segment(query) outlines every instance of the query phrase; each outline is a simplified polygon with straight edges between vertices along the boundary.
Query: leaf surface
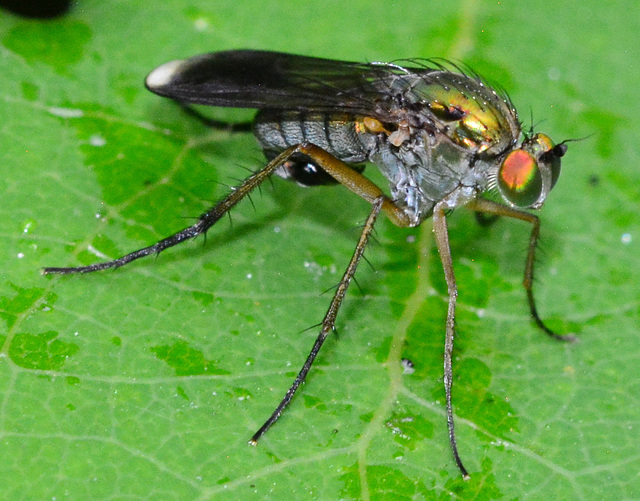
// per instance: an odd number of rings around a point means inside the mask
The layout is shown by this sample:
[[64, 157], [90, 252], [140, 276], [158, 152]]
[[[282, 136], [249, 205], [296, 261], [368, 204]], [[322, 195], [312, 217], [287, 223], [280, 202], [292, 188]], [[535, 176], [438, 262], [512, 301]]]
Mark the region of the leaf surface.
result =
[[[2, 499], [257, 499], [546, 499], [630, 499], [640, 497], [638, 383], [640, 155], [634, 123], [639, 111], [636, 29], [630, 2], [483, 3], [479, 2], [297, 2], [295, 10], [284, 3], [170, 0], [163, 2], [82, 2], [64, 18], [42, 23], [5, 14], [0, 19], [0, 169], [0, 247], [4, 262], [0, 294], [0, 416]], [[114, 271], [81, 276], [41, 277], [40, 267], [87, 264], [143, 247], [184, 227], [264, 160], [251, 135], [208, 130], [142, 87], [143, 77], [160, 63], [198, 53], [237, 48], [254, 48], [360, 61], [439, 56], [461, 60], [509, 91], [526, 125], [531, 111], [536, 127], [558, 140], [587, 137], [569, 144], [560, 180], [542, 211], [542, 237], [535, 287], [541, 313], [560, 332], [577, 332], [581, 342], [566, 346], [544, 337], [530, 322], [521, 283], [529, 228], [516, 221], [501, 220], [488, 228], [477, 226], [471, 214], [461, 209], [450, 217], [452, 248], [460, 293], [454, 361], [454, 402], [460, 451], [473, 478], [464, 483], [452, 460], [446, 432], [442, 370], [446, 289], [429, 222], [416, 229], [398, 229], [382, 219], [367, 257], [374, 268], [363, 265], [338, 317], [338, 335], [328, 340], [308, 380], [286, 413], [255, 449], [246, 442], [283, 396], [317, 335], [316, 329], [356, 242], [368, 205], [337, 186], [305, 190], [276, 178], [206, 237]], [[234, 110], [210, 110], [216, 118], [243, 121], [252, 115]], [[412, 361], [414, 371], [404, 371], [402, 359]], [[365, 172], [382, 182], [372, 166]]]

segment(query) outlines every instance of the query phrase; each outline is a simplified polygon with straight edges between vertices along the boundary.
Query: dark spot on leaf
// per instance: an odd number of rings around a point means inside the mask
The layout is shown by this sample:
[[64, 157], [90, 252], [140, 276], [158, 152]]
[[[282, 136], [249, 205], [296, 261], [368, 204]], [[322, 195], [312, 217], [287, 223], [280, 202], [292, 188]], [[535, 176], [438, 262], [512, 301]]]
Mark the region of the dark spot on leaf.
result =
[[29, 369], [48, 370], [56, 370], [61, 368], [68, 357], [74, 355], [80, 348], [76, 345], [71, 343], [67, 343], [57, 339], [58, 333], [54, 331], [50, 331], [35, 335], [24, 333], [16, 334], [11, 343], [9, 350], [9, 355], [12, 361], [18, 366]]
[[190, 400], [185, 391], [181, 386], [177, 386], [176, 391], [177, 395], [188, 401]]
[[47, 311], [51, 308], [57, 297], [54, 293], [47, 293], [43, 300], [45, 289], [35, 287], [31, 288], [23, 288], [10, 283], [10, 287], [17, 293], [12, 297], [0, 297], [0, 318], [3, 318], [7, 324], [7, 328], [11, 328], [16, 320], [17, 316], [33, 308], [36, 303], [40, 301], [39, 309]]
[[165, 361], [168, 365], [174, 369], [176, 376], [184, 376], [208, 374], [217, 375], [229, 374], [228, 372], [217, 368], [215, 365], [218, 361], [212, 361], [206, 360], [202, 352], [191, 347], [185, 341], [179, 340], [170, 345], [163, 345], [150, 348], [158, 359]]
[[90, 28], [85, 24], [78, 21], [63, 20], [55, 23], [24, 22], [16, 25], [3, 36], [2, 42], [5, 47], [24, 58], [29, 63], [42, 63], [51, 66], [57, 73], [64, 74], [68, 72], [68, 66], [78, 63], [84, 55], [84, 50], [92, 35]]

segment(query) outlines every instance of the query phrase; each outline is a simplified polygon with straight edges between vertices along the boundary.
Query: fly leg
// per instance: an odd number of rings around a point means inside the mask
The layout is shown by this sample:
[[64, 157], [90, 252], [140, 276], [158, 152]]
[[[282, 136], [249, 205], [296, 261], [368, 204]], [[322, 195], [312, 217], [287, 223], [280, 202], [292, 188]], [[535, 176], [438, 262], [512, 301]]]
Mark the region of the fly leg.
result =
[[394, 224], [401, 227], [406, 227], [414, 225], [406, 214], [392, 200], [387, 197], [377, 185], [361, 174], [323, 149], [311, 143], [305, 142], [297, 145], [296, 152], [301, 153], [309, 157], [316, 164], [341, 184], [360, 197], [373, 204], [377, 200], [382, 197], [382, 204], [381, 209]]
[[259, 439], [277, 420], [289, 404], [298, 388], [304, 381], [323, 344], [330, 332], [334, 330], [337, 314], [366, 247], [376, 219], [379, 214], [385, 199], [380, 197], [374, 201], [370, 214], [366, 221], [353, 255], [338, 286], [328, 309], [322, 322], [320, 332], [304, 364], [282, 400], [268, 419], [252, 437], [248, 443], [256, 446]]
[[349, 285], [356, 271], [358, 263], [361, 259], [373, 228], [376, 219], [381, 211], [385, 213], [393, 223], [399, 226], [411, 226], [410, 220], [407, 215], [388, 198], [379, 187], [361, 174], [321, 148], [311, 143], [302, 143], [297, 145], [292, 153], [301, 153], [307, 156], [318, 166], [351, 191], [372, 204], [372, 209], [366, 221], [353, 255], [334, 295], [328, 310], [321, 324], [321, 330], [304, 364], [292, 384], [275, 410], [248, 442], [252, 445], [257, 445], [257, 442], [278, 419], [289, 404], [298, 388], [304, 381], [324, 342], [329, 334], [334, 328], [337, 315]]
[[433, 216], [433, 230], [437, 246], [445, 274], [449, 299], [446, 325], [444, 359], [444, 379], [447, 421], [450, 445], [454, 459], [465, 480], [470, 478], [468, 473], [459, 456], [455, 434], [452, 403], [452, 359], [455, 331], [455, 308], [458, 294], [449, 241], [446, 212], [451, 206], [448, 202], [449, 198], [457, 192], [453, 193], [435, 205]]
[[540, 219], [535, 215], [494, 202], [486, 199], [478, 198], [466, 206], [471, 209], [480, 213], [498, 216], [504, 216], [513, 218], [528, 222], [532, 225], [532, 229], [529, 242], [523, 284], [527, 295], [530, 312], [533, 319], [537, 326], [545, 333], [551, 337], [558, 340], [570, 342], [574, 342], [577, 338], [571, 334], [559, 334], [548, 328], [539, 315], [535, 301], [532, 288], [534, 275], [535, 253], [539, 236], [540, 228]]
[[86, 266], [72, 267], [47, 267], [42, 270], [42, 274], [64, 274], [87, 273], [112, 268], [117, 268], [135, 260], [153, 254], [157, 254], [190, 238], [194, 238], [206, 232], [239, 202], [266, 179], [292, 155], [293, 148], [289, 148], [275, 158], [264, 167], [247, 178], [226, 197], [199, 217], [196, 223], [150, 246], [135, 251], [113, 260]]
[[[452, 359], [455, 331], [455, 309], [458, 294], [450, 248], [446, 216], [446, 211], [450, 209], [452, 205], [449, 199], [453, 199], [458, 194], [454, 191], [435, 206], [433, 214], [433, 229], [437, 246], [445, 274], [449, 298], [446, 328], [444, 360], [444, 378], [446, 405], [446, 410], [450, 444], [455, 461], [464, 478], [468, 479], [469, 475], [460, 458], [457, 447], [454, 424], [451, 392], [452, 388]], [[530, 238], [523, 284], [527, 294], [531, 315], [538, 326], [547, 334], [555, 339], [566, 341], [574, 341], [575, 337], [571, 335], [561, 335], [554, 332], [546, 326], [539, 316], [535, 303], [532, 288], [534, 272], [535, 254], [540, 228], [540, 222], [537, 216], [488, 200], [478, 198], [466, 205], [471, 209], [479, 213], [495, 216], [506, 216], [522, 220], [532, 224], [532, 232]]]
[[[120, 267], [140, 258], [153, 254], [157, 254], [186, 240], [205, 233], [228, 212], [253, 190], [257, 187], [287, 161], [294, 153], [303, 153], [315, 160], [328, 172], [351, 190], [372, 203], [377, 198], [383, 195], [382, 191], [372, 182], [317, 146], [308, 143], [292, 146], [278, 155], [263, 168], [247, 178], [226, 197], [199, 217], [196, 223], [150, 246], [135, 251], [113, 260], [86, 266], [70, 267], [46, 267], [42, 270], [42, 274], [69, 274], [88, 273], [107, 269]], [[384, 197], [382, 208], [394, 223], [403, 226], [408, 226], [408, 219], [388, 198]]]
[[216, 130], [231, 132], [251, 132], [252, 128], [252, 122], [243, 122], [231, 123], [214, 119], [207, 116], [191, 105], [187, 103], [179, 101], [175, 101], [187, 115], [197, 120], [206, 127]]

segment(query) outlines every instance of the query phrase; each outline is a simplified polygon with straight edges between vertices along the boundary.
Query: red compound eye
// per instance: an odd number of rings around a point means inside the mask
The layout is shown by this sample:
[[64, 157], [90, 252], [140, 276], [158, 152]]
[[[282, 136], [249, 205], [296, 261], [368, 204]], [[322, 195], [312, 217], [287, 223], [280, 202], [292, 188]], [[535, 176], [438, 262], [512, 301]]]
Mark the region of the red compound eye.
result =
[[501, 166], [498, 173], [498, 186], [503, 196], [514, 205], [518, 207], [529, 207], [536, 203], [539, 199], [542, 193], [542, 177], [536, 159], [528, 152], [521, 149], [517, 149], [508, 154]]

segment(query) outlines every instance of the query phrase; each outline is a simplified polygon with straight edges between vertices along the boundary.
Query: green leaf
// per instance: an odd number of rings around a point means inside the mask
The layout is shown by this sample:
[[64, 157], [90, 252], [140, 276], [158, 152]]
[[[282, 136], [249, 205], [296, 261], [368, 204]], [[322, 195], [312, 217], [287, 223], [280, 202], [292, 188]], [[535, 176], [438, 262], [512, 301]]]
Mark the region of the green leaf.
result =
[[[1, 254], [5, 261], [0, 285], [1, 499], [302, 499], [639, 499], [637, 468], [640, 424], [638, 403], [640, 243], [640, 158], [635, 121], [640, 112], [637, 29], [632, 2], [389, 2], [248, 2], [171, 0], [164, 2], [79, 2], [65, 18], [43, 22], [4, 14], [0, 19]], [[567, 346], [546, 338], [530, 321], [521, 282], [529, 228], [516, 221], [501, 220], [488, 228], [476, 226], [472, 215], [461, 209], [450, 217], [451, 242], [459, 289], [454, 375], [454, 401], [459, 447], [472, 479], [463, 481], [452, 460], [446, 429], [442, 375], [446, 289], [429, 222], [415, 229], [398, 229], [382, 219], [367, 256], [374, 268], [363, 265], [338, 317], [338, 336], [328, 339], [308, 379], [281, 419], [254, 449], [246, 442], [279, 402], [308, 353], [335, 286], [351, 254], [369, 206], [337, 186], [305, 190], [277, 178], [244, 204], [204, 238], [117, 270], [80, 276], [40, 276], [41, 267], [92, 263], [146, 246], [184, 227], [264, 160], [251, 135], [207, 130], [168, 101], [144, 91], [143, 78], [155, 66], [175, 58], [231, 48], [255, 48], [362, 61], [438, 56], [461, 60], [509, 91], [527, 128], [531, 120], [554, 139], [586, 138], [569, 143], [560, 180], [541, 213], [542, 233], [535, 287], [540, 313], [559, 332], [577, 332], [581, 342]], [[206, 110], [216, 118], [241, 121], [252, 115], [234, 110]], [[402, 359], [413, 361], [414, 373], [403, 371]], [[366, 173], [381, 184], [381, 176], [369, 167]]]

